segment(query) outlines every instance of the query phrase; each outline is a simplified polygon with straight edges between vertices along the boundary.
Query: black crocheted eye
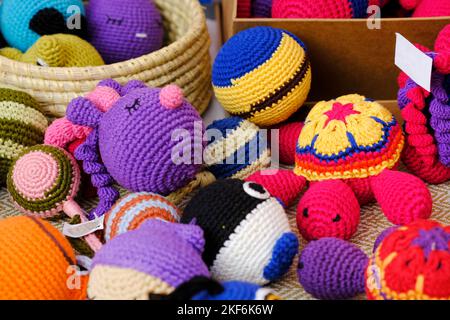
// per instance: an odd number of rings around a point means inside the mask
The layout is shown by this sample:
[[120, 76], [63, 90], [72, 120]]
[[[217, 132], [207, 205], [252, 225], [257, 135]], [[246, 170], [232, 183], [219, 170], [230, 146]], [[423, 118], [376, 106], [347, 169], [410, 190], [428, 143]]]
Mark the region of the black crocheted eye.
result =
[[106, 23], [109, 24], [113, 25], [120, 26], [122, 25], [124, 21], [124, 17], [118, 18], [111, 17], [107, 15], [107, 19]]
[[338, 222], [341, 220], [341, 217], [338, 213], [335, 218], [334, 217], [333, 222], [337, 223]]
[[303, 211], [303, 217], [308, 218], [309, 217], [308, 208], [305, 208]]
[[244, 191], [249, 195], [254, 198], [258, 199], [263, 200], [270, 198], [270, 194], [269, 193], [264, 187], [259, 184], [252, 182], [245, 182], [243, 186]]

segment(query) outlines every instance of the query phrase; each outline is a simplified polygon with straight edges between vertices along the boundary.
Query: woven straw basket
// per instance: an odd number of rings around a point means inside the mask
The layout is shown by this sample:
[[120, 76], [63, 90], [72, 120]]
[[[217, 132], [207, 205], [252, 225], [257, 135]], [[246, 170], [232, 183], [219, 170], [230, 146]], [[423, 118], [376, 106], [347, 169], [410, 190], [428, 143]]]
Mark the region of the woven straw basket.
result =
[[202, 113], [206, 110], [212, 94], [211, 87], [211, 63], [209, 53], [210, 40], [202, 7], [197, 0], [154, 0], [161, 11], [164, 21], [168, 45], [160, 50], [132, 60], [104, 66], [80, 68], [45, 68], [0, 57], [0, 86], [22, 90], [27, 92], [42, 103], [45, 113], [52, 116], [60, 117], [64, 115], [68, 103], [74, 98], [85, 94], [93, 90], [100, 80], [112, 78], [123, 84], [132, 79], [144, 81], [150, 86], [159, 87], [172, 83], [176, 83], [182, 88], [187, 99]]

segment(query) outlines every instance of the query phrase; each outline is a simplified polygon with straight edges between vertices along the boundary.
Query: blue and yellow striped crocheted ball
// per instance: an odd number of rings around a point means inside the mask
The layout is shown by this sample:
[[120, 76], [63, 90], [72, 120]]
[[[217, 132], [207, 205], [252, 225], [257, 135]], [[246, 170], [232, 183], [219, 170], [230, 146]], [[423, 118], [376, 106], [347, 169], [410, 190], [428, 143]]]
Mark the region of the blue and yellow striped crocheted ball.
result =
[[294, 35], [286, 31], [270, 27], [256, 27], [238, 33], [225, 44], [219, 53], [213, 65], [213, 86], [217, 98], [222, 105], [230, 114], [244, 118], [260, 126], [271, 126], [285, 121], [303, 105], [311, 88], [311, 68], [306, 48], [302, 41]]
[[270, 166], [271, 158], [271, 153], [268, 147], [268, 141], [267, 136], [258, 126], [247, 120], [237, 117], [232, 117], [213, 122], [206, 130], [208, 137], [208, 145], [205, 150], [205, 161], [210, 171], [214, 174], [217, 179], [234, 178], [243, 180], [255, 172]]

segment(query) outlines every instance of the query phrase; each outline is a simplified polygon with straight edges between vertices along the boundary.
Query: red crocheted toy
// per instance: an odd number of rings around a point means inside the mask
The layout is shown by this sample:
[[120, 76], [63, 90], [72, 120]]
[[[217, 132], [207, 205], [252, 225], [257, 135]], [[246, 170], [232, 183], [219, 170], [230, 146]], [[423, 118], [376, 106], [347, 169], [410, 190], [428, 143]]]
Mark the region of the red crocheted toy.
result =
[[405, 149], [402, 155], [402, 159], [408, 170], [428, 183], [439, 184], [450, 180], [450, 167], [443, 164], [449, 162], [450, 124], [450, 113], [449, 100], [445, 85], [450, 77], [450, 24], [441, 31], [435, 44], [435, 53], [420, 45], [415, 45], [420, 49], [433, 57], [434, 69], [432, 79], [432, 90], [428, 92], [417, 84], [405, 74], [401, 73], [398, 79], [399, 86], [398, 101], [405, 124], [404, 128], [406, 137]]
[[400, 0], [401, 5], [408, 10], [414, 10], [413, 17], [435, 17], [450, 16], [450, 1], [446, 0]]
[[280, 162], [287, 165], [295, 165], [295, 151], [299, 135], [303, 127], [303, 123], [299, 122], [295, 122], [291, 123], [284, 124], [278, 127], [279, 133], [279, 152]]
[[251, 9], [252, 3], [251, 5], [252, 0], [238, 0], [237, 3], [237, 17], [240, 18], [250, 18], [251, 16]]
[[310, 112], [300, 135], [296, 151], [296, 164], [295, 173], [313, 182], [300, 201], [297, 211], [297, 222], [300, 232], [306, 240], [311, 240], [326, 237], [351, 238], [356, 231], [359, 223], [360, 206], [376, 200], [387, 218], [396, 225], [404, 225], [419, 219], [428, 219], [432, 211], [432, 200], [431, 195], [425, 184], [419, 178], [407, 173], [395, 171], [404, 145], [404, 136], [399, 124], [391, 113], [378, 103], [357, 95], [348, 95], [331, 101], [318, 103]]

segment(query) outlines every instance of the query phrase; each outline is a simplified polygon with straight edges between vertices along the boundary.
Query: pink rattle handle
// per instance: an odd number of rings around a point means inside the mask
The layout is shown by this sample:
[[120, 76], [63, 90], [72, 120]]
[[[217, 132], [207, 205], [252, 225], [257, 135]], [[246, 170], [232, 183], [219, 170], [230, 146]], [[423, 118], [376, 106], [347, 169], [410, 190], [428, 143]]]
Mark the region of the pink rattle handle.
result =
[[[85, 215], [84, 212], [80, 206], [73, 200], [68, 200], [70, 201], [65, 202], [63, 210], [70, 218], [73, 218], [78, 215], [81, 217], [81, 222], [85, 222], [89, 221]], [[94, 252], [98, 252], [101, 248], [103, 245], [96, 235], [92, 233], [88, 235], [83, 237], [84, 239], [90, 247]]]

